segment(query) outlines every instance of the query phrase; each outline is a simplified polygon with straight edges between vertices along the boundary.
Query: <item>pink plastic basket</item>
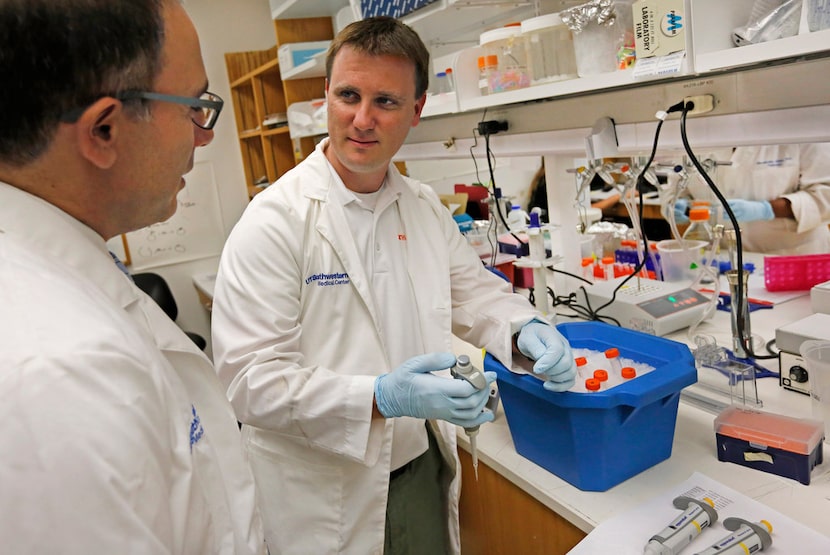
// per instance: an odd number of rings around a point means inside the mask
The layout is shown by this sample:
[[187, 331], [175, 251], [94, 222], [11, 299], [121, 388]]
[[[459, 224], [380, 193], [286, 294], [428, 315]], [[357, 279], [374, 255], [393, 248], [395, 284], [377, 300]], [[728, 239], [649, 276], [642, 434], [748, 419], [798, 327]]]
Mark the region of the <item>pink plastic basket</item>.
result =
[[830, 280], [830, 254], [818, 254], [814, 255], [780, 256], [769, 256], [764, 258], [764, 268], [765, 286], [768, 291], [782, 291], [807, 290], [817, 284]]

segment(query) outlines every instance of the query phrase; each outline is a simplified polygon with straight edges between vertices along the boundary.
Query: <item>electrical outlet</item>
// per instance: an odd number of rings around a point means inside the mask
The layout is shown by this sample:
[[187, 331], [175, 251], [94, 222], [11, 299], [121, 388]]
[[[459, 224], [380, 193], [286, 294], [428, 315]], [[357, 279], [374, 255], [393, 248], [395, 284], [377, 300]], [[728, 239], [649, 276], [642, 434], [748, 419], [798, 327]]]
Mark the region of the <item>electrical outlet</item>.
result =
[[684, 97], [684, 104], [693, 103], [693, 108], [687, 112], [687, 115], [698, 115], [713, 111], [715, 103], [714, 95], [710, 94], [704, 94], [702, 95], [690, 96]]

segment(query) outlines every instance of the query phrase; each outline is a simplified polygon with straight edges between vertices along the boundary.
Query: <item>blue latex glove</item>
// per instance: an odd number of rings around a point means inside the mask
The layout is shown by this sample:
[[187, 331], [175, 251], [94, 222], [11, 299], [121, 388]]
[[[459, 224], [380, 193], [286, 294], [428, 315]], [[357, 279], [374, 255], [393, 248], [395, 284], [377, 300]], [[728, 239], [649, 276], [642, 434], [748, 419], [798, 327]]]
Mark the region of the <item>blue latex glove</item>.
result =
[[534, 320], [524, 325], [521, 329], [517, 341], [517, 346], [521, 353], [536, 361], [533, 368], [535, 374], [545, 376], [544, 388], [552, 391], [565, 391], [571, 388], [575, 383], [576, 367], [570, 346], [567, 341], [553, 326]]
[[684, 198], [679, 198], [675, 200], [674, 209], [674, 215], [676, 224], [684, 224], [690, 221], [686, 213], [689, 206], [688, 200]]
[[740, 222], [747, 222], [768, 220], [772, 220], [775, 218], [771, 204], [767, 201], [751, 201], [740, 199], [728, 199], [727, 201], [736, 219]]
[[[452, 367], [457, 360], [452, 353], [429, 353], [411, 358], [390, 373], [379, 376], [375, 382], [375, 399], [379, 411], [386, 418], [405, 416], [428, 419], [442, 419], [463, 427], [474, 427], [493, 420], [494, 416], [490, 411], [482, 412], [489, 398], [490, 387], [477, 391], [468, 381], [433, 375], [431, 372]], [[496, 378], [495, 372], [484, 372], [489, 386]]]

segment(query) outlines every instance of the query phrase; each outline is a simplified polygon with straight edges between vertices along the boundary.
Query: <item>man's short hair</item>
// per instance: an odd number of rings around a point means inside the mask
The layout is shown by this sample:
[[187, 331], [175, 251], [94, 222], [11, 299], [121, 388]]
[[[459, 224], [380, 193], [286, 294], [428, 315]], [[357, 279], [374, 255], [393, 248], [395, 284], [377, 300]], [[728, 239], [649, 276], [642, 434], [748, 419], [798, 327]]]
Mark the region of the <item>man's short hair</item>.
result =
[[169, 0], [0, 0], [0, 81], [0, 162], [22, 166], [36, 159], [46, 150], [64, 114], [87, 106], [101, 97], [132, 89], [150, 90], [160, 69], [164, 37], [163, 5]]
[[360, 52], [375, 56], [389, 55], [411, 60], [415, 66], [415, 99], [420, 98], [429, 86], [429, 52], [417, 33], [408, 26], [394, 18], [385, 16], [379, 16], [356, 21], [346, 26], [333, 40], [327, 53], [326, 66], [326, 76], [330, 79], [334, 58], [342, 47], [347, 45]]

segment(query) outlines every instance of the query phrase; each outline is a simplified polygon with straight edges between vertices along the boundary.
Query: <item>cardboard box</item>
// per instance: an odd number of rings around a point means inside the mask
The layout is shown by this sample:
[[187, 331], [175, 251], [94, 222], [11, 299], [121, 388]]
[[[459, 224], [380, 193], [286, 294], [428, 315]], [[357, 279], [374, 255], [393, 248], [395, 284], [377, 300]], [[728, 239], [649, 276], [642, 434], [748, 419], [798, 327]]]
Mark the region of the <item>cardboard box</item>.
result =
[[489, 354], [485, 355], [484, 368], [496, 372], [501, 400], [516, 450], [521, 455], [580, 489], [587, 491], [604, 491], [668, 458], [671, 454], [680, 390], [698, 381], [693, 356], [687, 346], [678, 342], [599, 322], [572, 322], [556, 326], [573, 347], [602, 351], [617, 346], [622, 357], [653, 366], [654, 370], [610, 389], [593, 393], [553, 392], [544, 389], [542, 381], [534, 376], [515, 373], [507, 369]]
[[638, 59], [671, 54], [685, 49], [686, 16], [684, 12], [684, 0], [640, 0], [632, 5], [636, 55]]

